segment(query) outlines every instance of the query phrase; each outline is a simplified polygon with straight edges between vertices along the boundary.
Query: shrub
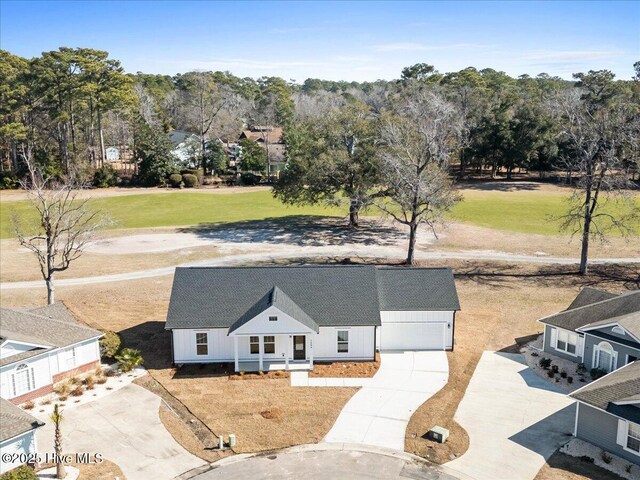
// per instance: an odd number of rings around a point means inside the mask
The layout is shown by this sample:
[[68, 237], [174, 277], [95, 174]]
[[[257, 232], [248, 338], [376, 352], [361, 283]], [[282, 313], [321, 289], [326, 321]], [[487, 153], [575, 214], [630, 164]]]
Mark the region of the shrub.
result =
[[563, 378], [567, 378], [567, 374], [566, 370], [563, 369], [562, 371], [561, 369], [560, 376]]
[[605, 464], [610, 464], [613, 458], [611, 455], [604, 451], [602, 451], [601, 454], [601, 458]]
[[580, 457], [581, 461], [588, 463], [594, 463], [594, 459], [593, 458], [586, 455], [584, 455]]
[[554, 378], [555, 376], [555, 372], [552, 370], [547, 370], [547, 374], [549, 378]]
[[80, 385], [84, 382], [83, 381], [80, 377], [74, 377], [70, 379], [71, 384], [74, 385]]
[[31, 409], [35, 408], [35, 405], [33, 401], [27, 401], [22, 405], [23, 409], [27, 410], [31, 410]]
[[103, 188], [112, 187], [116, 185], [118, 179], [116, 170], [110, 165], [106, 165], [95, 170], [93, 178], [93, 185], [98, 188]]
[[587, 373], [586, 372], [586, 368], [584, 363], [579, 363], [576, 368], [576, 373], [581, 374]]
[[93, 375], [89, 375], [84, 379], [83, 383], [86, 387], [87, 390], [91, 390], [94, 389], [95, 385], [95, 378]]
[[108, 330], [103, 330], [104, 336], [99, 340], [100, 350], [101, 357], [108, 359], [113, 359], [119, 350], [121, 345], [121, 341], [120, 336], [116, 333], [112, 331]]
[[571, 384], [573, 383], [573, 377], [571, 376], [567, 376], [567, 381], [570, 385]]
[[47, 405], [51, 404], [51, 400], [50, 398], [46, 398], [46, 399], [42, 401], [40, 405]]
[[599, 368], [593, 368], [592, 370], [591, 368], [590, 374], [591, 378], [595, 380], [607, 374], [607, 371], [603, 369]]
[[181, 187], [183, 178], [181, 174], [173, 174], [169, 176], [169, 183], [171, 187], [175, 188], [179, 188]]
[[66, 401], [68, 398], [68, 396], [66, 395], [60, 395], [58, 399], [62, 402]]
[[71, 390], [71, 386], [69, 381], [65, 381], [57, 384], [53, 387], [54, 392], [60, 396], [66, 396]]
[[104, 373], [104, 376], [107, 377], [113, 377], [116, 375], [116, 371], [112, 369], [106, 369]]
[[84, 390], [82, 386], [80, 385], [78, 385], [70, 392], [71, 396], [78, 397], [83, 395], [84, 394]]
[[34, 469], [26, 465], [22, 465], [5, 473], [0, 476], [0, 480], [38, 480], [39, 476], [35, 473]]
[[103, 376], [97, 379], [96, 383], [101, 385], [106, 383], [107, 382], [107, 378]]
[[12, 172], [0, 172], [0, 190], [9, 189], [16, 189], [19, 185], [19, 181], [17, 176]]
[[182, 176], [183, 181], [186, 188], [192, 188], [198, 185], [198, 177], [192, 174], [186, 174]]
[[119, 361], [120, 365], [120, 370], [123, 372], [128, 372], [132, 370], [137, 366], [141, 365], [144, 361], [142, 356], [139, 351], [131, 348], [124, 348], [115, 358]]
[[544, 357], [539, 360], [539, 366], [546, 370], [550, 367], [551, 363], [551, 359]]
[[556, 365], [552, 365], [551, 368], [552, 369], [554, 373], [558, 373], [559, 369], [560, 368]]
[[627, 473], [631, 473], [632, 467], [633, 469], [633, 464], [628, 464], [627, 466], [626, 464], [625, 470]]
[[249, 186], [256, 185], [260, 182], [262, 177], [249, 172], [243, 172], [240, 177], [241, 183]]

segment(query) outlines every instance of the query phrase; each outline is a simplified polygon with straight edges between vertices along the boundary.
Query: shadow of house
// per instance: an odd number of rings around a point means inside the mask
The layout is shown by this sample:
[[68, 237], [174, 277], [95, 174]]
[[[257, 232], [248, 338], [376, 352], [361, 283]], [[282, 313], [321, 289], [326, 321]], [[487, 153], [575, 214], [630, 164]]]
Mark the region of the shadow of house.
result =
[[356, 229], [350, 229], [345, 225], [337, 223], [337, 217], [297, 215], [259, 220], [250, 220], [219, 224], [203, 224], [180, 228], [178, 232], [195, 234], [204, 239], [238, 243], [254, 243], [283, 244], [299, 246], [319, 246], [352, 244], [386, 246], [395, 244], [399, 241], [405, 240], [406, 234], [394, 226], [384, 225], [380, 221], [370, 220], [363, 220], [364, 228]]
[[148, 321], [128, 328], [119, 332], [124, 347], [133, 348], [139, 350], [143, 356], [145, 369], [159, 369], [170, 368], [172, 365], [171, 340], [171, 334], [163, 328], [166, 326], [164, 321]]
[[576, 407], [574, 403], [531, 425], [525, 429], [508, 438], [510, 440], [526, 448], [543, 456], [545, 460], [551, 456], [557, 449], [571, 439], [575, 418], [575, 413]]

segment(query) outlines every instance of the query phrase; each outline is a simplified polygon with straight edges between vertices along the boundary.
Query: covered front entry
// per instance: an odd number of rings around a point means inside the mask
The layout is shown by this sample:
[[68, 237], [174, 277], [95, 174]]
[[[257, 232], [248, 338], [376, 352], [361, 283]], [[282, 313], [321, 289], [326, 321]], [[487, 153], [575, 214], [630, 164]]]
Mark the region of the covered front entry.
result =
[[306, 360], [306, 339], [304, 335], [294, 335], [293, 338], [293, 360]]
[[234, 335], [234, 351], [235, 371], [256, 371], [313, 369], [313, 342], [310, 335], [297, 335], [281, 334], [279, 335]]

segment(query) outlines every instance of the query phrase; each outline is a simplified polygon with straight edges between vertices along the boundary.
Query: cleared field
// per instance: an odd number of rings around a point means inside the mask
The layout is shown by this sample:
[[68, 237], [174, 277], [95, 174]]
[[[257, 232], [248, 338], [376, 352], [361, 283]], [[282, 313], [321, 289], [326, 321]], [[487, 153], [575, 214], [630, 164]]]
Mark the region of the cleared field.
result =
[[[110, 229], [122, 229], [212, 224], [212, 225], [291, 216], [315, 216], [346, 217], [347, 205], [337, 206], [316, 205], [312, 206], [287, 206], [273, 198], [269, 190], [261, 190], [222, 195], [211, 195], [195, 192], [177, 191], [160, 195], [152, 193], [131, 195], [101, 196], [90, 201], [92, 205], [108, 214], [114, 222]], [[515, 191], [462, 189], [464, 199], [454, 209], [451, 215], [453, 220], [498, 230], [549, 235], [559, 234], [559, 222], [549, 219], [564, 213], [566, 206], [564, 200], [568, 194], [557, 190]], [[26, 222], [34, 219], [33, 207], [25, 200], [0, 202], [0, 239], [14, 236], [11, 218], [14, 212]], [[623, 207], [612, 201], [606, 208], [611, 212]], [[372, 208], [366, 214], [381, 215], [377, 209]], [[635, 203], [640, 209], [640, 198]], [[640, 231], [640, 222], [634, 226]]]

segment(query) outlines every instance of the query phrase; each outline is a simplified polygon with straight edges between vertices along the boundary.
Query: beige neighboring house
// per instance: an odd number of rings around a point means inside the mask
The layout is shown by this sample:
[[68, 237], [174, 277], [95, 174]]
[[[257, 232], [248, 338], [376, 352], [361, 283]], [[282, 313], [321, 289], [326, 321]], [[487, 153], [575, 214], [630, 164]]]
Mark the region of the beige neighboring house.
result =
[[1, 425], [0, 432], [0, 475], [4, 473], [26, 463], [35, 463], [37, 452], [37, 448], [35, 430], [44, 424], [20, 408], [5, 399], [0, 398], [0, 421]]
[[267, 151], [268, 171], [268, 175], [277, 177], [284, 166], [286, 162], [285, 153], [285, 148], [283, 136], [283, 127], [261, 126], [255, 126], [242, 132], [239, 139], [249, 139], [256, 142]]
[[0, 309], [0, 396], [14, 404], [21, 404], [45, 395], [53, 391], [53, 384], [67, 378], [93, 369], [100, 365], [99, 339], [103, 336], [102, 332], [91, 328], [78, 321], [62, 302], [53, 305], [32, 309]]

